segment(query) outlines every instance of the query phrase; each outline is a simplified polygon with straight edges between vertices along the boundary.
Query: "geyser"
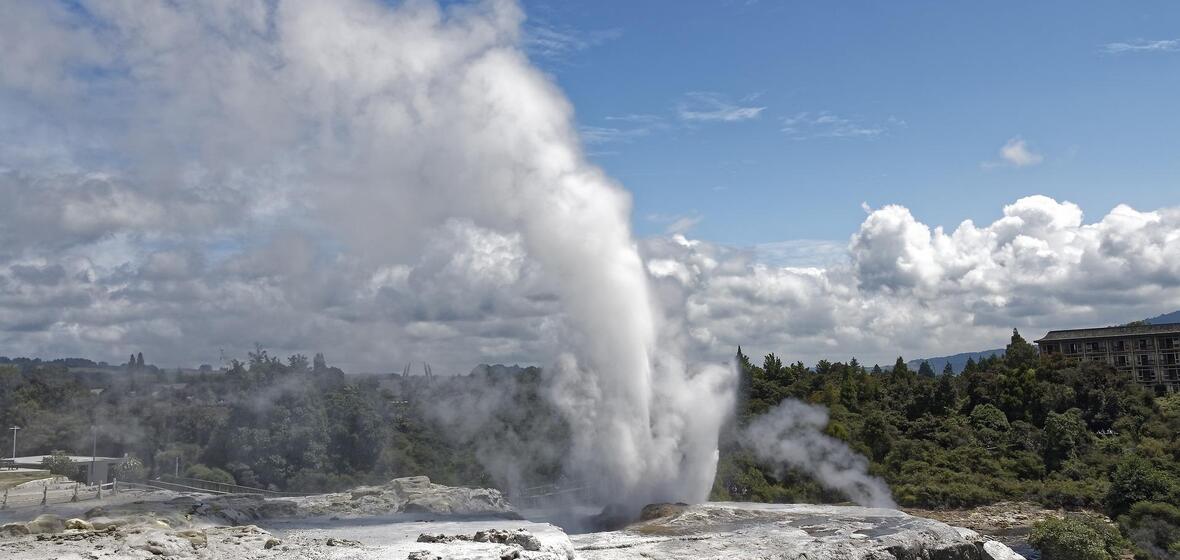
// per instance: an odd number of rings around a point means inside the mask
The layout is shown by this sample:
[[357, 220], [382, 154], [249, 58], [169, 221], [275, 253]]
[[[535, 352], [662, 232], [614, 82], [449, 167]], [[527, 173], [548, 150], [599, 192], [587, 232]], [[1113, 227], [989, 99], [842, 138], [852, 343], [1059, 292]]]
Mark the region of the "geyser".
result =
[[[715, 477], [718, 433], [732, 408], [734, 376], [730, 367], [684, 363], [682, 320], [667, 319], [655, 297], [630, 228], [630, 196], [583, 157], [571, 106], [549, 78], [532, 65], [519, 46], [524, 13], [513, 0], [489, 0], [443, 7], [424, 0], [396, 4], [376, 0], [133, 3], [87, 1], [15, 3], [11, 40], [69, 37], [55, 43], [52, 52], [9, 48], [0, 78], [11, 97], [43, 113], [75, 139], [76, 161], [66, 157], [64, 170], [103, 169], [96, 192], [106, 189], [111, 200], [102, 220], [88, 220], [91, 208], [77, 209], [73, 235], [99, 238], [111, 230], [144, 236], [143, 246], [192, 245], [194, 267], [202, 266], [201, 255], [254, 282], [224, 293], [177, 290], [177, 296], [196, 300], [239, 297], [278, 308], [271, 322], [318, 322], [306, 332], [332, 332], [334, 324], [363, 324], [385, 313], [423, 328], [403, 332], [424, 339], [432, 333], [445, 340], [449, 326], [492, 308], [491, 313], [517, 313], [474, 296], [440, 310], [405, 301], [390, 287], [408, 274], [409, 265], [444, 231], [464, 231], [474, 271], [492, 251], [479, 240], [513, 254], [518, 245], [546, 280], [521, 308], [535, 301], [559, 301], [559, 309], [545, 309], [540, 335], [548, 344], [528, 348], [558, 348], [546, 370], [548, 396], [571, 426], [571, 449], [564, 467], [571, 485], [587, 486], [593, 501], [636, 511], [647, 502], [704, 501]], [[156, 262], [154, 275], [181, 280], [189, 275], [187, 259]], [[484, 280], [508, 291], [520, 278], [512, 273], [490, 274]], [[184, 340], [184, 317], [177, 317], [169, 339]], [[305, 333], [295, 326], [285, 331], [295, 345]], [[109, 252], [127, 251], [113, 233]], [[27, 54], [36, 52], [39, 64], [30, 65]]]

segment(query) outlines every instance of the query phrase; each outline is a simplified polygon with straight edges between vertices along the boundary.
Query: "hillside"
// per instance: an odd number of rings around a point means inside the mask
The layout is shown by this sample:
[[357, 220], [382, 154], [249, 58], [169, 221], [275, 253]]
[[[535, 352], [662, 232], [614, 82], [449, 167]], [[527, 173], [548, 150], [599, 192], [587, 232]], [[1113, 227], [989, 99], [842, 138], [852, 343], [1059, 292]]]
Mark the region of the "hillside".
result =
[[917, 370], [923, 361], [927, 361], [935, 372], [940, 374], [949, 362], [956, 373], [962, 372], [967, 360], [971, 359], [977, 362], [984, 358], [988, 358], [996, 356], [1001, 357], [1004, 355], [1004, 349], [1000, 348], [975, 352], [968, 352], [945, 356], [912, 360], [906, 364], [912, 369]]

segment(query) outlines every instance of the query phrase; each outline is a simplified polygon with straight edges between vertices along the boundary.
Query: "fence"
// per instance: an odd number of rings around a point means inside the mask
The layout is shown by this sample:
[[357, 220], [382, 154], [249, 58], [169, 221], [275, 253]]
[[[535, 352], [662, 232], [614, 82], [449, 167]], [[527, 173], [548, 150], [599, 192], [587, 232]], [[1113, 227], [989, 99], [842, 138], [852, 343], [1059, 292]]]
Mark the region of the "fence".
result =
[[[42, 485], [40, 493], [30, 488], [25, 488], [14, 492], [6, 488], [0, 496], [0, 510], [33, 506], [67, 503], [101, 499], [105, 496], [115, 495], [127, 489], [125, 483], [116, 482], [93, 486], [86, 486], [79, 483], [66, 484], [56, 483], [52, 484], [48, 483]], [[57, 487], [51, 489], [51, 485]]]
[[267, 497], [295, 497], [315, 495], [308, 493], [285, 492], [246, 486], [174, 476], [165, 475], [156, 480], [146, 481], [150, 485], [158, 485], [167, 489], [190, 492], [194, 491], [218, 494], [233, 494], [238, 493], [261, 494]]

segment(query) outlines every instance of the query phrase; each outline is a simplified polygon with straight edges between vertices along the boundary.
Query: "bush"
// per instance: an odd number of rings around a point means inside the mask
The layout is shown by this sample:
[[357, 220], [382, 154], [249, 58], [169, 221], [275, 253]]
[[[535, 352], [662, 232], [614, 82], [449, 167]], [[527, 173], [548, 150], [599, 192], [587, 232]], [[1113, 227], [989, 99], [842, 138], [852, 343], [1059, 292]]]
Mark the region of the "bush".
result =
[[1121, 557], [1124, 546], [1124, 542], [1113, 527], [1101, 519], [1091, 516], [1072, 516], [1061, 519], [1053, 518], [1035, 524], [1028, 541], [1041, 552], [1043, 560], [1115, 560]]
[[1172, 504], [1149, 502], [1140, 502], [1133, 505], [1128, 513], [1119, 518], [1119, 523], [1135, 550], [1136, 558], [1168, 560], [1180, 557], [1180, 508]]
[[80, 470], [80, 466], [66, 455], [65, 451], [55, 450], [50, 455], [43, 458], [41, 464], [54, 475], [76, 478], [79, 474]]
[[1175, 492], [1176, 482], [1168, 473], [1156, 467], [1149, 460], [1133, 455], [1121, 461], [1110, 476], [1111, 484], [1106, 499], [1107, 510], [1111, 517], [1117, 517], [1128, 511], [1132, 504], [1139, 502], [1168, 502]]
[[195, 464], [186, 469], [184, 473], [185, 477], [213, 482], [228, 484], [236, 484], [236, 481], [230, 473], [222, 469], [215, 467], [211, 468], [201, 464]]

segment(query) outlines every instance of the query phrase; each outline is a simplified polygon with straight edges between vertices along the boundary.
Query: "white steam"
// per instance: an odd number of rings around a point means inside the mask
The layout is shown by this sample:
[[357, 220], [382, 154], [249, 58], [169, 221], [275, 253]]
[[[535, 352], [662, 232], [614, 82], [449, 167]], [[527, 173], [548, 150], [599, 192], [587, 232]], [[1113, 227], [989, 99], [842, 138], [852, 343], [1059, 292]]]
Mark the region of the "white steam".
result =
[[743, 442], [763, 461], [780, 466], [789, 466], [809, 474], [826, 487], [840, 492], [857, 504], [868, 507], [897, 508], [887, 484], [881, 479], [868, 474], [868, 461], [843, 442], [822, 432], [829, 420], [828, 411], [823, 407], [811, 405], [792, 399], [786, 399], [765, 414], [754, 419], [742, 433]]
[[[15, 2], [0, 29], [0, 96], [0, 130], [31, 127], [40, 115], [43, 138], [68, 129], [64, 145], [36, 153], [0, 152], [0, 172], [9, 164], [26, 173], [4, 177], [28, 197], [42, 184], [61, 185], [61, 192], [85, 191], [92, 202], [65, 223], [60, 243], [122, 242], [134, 248], [110, 247], [109, 262], [117, 263], [138, 246], [177, 247], [160, 270], [182, 296], [216, 306], [235, 299], [274, 302], [266, 311], [275, 325], [304, 324], [300, 306], [332, 310], [307, 330], [382, 319], [381, 313], [408, 309], [402, 336], [447, 339], [445, 320], [513, 311], [483, 308], [490, 298], [451, 302], [443, 310], [398, 302], [395, 286], [432, 283], [403, 273], [441, 233], [504, 243], [470, 249], [471, 258], [450, 261], [470, 271], [498, 265], [517, 242], [537, 272], [513, 266], [488, 276], [506, 290], [524, 273], [541, 278], [518, 311], [546, 315], [545, 331], [564, 352], [552, 357], [550, 394], [574, 430], [566, 473], [595, 490], [600, 501], [640, 505], [647, 500], [704, 500], [713, 479], [717, 441], [730, 373], [720, 366], [689, 370], [676, 349], [679, 335], [661, 320], [630, 226], [630, 197], [583, 157], [569, 103], [546, 75], [532, 66], [520, 46], [522, 11], [511, 0], [494, 0], [443, 7], [428, 0], [391, 4], [375, 0], [138, 3], [85, 1], [73, 2]], [[188, 280], [194, 271], [210, 265], [247, 280], [245, 289], [209, 290]], [[208, 329], [184, 317], [158, 313], [156, 331], [182, 341], [187, 328]], [[391, 331], [372, 343], [402, 344]], [[54, 240], [25, 248], [49, 254]], [[47, 217], [59, 212], [49, 198]]]

